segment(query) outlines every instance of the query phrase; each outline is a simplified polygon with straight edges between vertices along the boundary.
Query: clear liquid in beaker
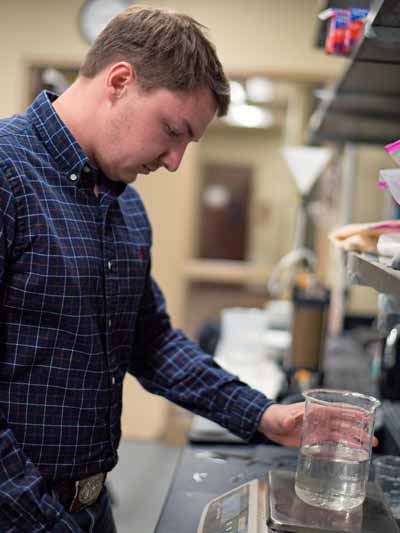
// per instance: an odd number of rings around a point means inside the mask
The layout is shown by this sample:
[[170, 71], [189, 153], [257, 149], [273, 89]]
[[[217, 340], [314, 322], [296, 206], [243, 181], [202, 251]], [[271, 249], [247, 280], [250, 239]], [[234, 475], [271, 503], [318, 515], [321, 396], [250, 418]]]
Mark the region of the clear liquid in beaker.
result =
[[311, 505], [334, 510], [349, 510], [361, 504], [365, 498], [369, 467], [369, 455], [367, 451], [331, 443], [325, 443], [308, 446], [303, 446], [300, 452], [296, 476], [295, 491], [299, 498]]

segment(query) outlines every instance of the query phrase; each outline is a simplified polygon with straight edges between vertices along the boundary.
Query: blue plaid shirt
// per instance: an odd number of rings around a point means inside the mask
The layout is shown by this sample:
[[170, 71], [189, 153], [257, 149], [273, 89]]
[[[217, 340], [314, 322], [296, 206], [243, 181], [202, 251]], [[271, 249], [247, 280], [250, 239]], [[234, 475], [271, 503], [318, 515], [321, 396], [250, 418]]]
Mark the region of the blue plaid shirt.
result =
[[[221, 369], [179, 331], [171, 327], [163, 296], [150, 274], [151, 229], [142, 202], [134, 188], [107, 179], [91, 162], [56, 113], [51, 103], [57, 96], [43, 91], [25, 113], [0, 121], [0, 314], [0, 531], [74, 531], [79, 530], [59, 503], [46, 494], [44, 479], [79, 479], [98, 472], [111, 470], [117, 462], [123, 378], [127, 370], [137, 377], [145, 388], [199, 414], [210, 418], [246, 439], [256, 439], [259, 420], [269, 402], [264, 395], [251, 389]], [[92, 191], [96, 183], [101, 193], [97, 196]]]

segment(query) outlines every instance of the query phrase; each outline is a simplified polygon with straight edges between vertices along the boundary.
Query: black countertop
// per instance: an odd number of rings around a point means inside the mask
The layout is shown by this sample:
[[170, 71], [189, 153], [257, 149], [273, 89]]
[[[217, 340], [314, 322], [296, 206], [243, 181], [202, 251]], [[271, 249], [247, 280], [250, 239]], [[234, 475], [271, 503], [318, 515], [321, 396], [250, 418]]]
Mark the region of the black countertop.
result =
[[271, 445], [254, 446], [244, 445], [225, 446], [219, 445], [209, 446], [189, 445], [184, 448], [173, 479], [156, 528], [155, 533], [196, 533], [202, 511], [208, 502], [215, 497], [255, 478], [265, 477], [268, 470], [279, 468], [290, 470], [296, 470], [298, 450]]

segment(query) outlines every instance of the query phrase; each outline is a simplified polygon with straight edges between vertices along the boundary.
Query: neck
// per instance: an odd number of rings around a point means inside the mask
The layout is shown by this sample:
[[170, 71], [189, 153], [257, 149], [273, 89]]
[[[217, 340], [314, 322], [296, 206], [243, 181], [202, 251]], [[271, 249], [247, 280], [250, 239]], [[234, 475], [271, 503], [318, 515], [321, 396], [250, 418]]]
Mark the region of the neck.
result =
[[78, 78], [64, 93], [55, 100], [53, 106], [59, 116], [88, 156], [91, 161], [93, 161], [93, 150], [90, 131], [92, 128], [94, 114], [91, 111], [91, 100], [89, 97], [88, 86], [89, 82]]

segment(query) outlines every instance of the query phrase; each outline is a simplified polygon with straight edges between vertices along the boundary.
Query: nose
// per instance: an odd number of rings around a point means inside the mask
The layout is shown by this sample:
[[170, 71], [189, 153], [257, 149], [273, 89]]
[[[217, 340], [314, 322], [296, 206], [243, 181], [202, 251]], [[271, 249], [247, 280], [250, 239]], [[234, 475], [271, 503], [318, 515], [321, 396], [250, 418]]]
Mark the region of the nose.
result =
[[171, 172], [175, 172], [179, 167], [183, 157], [186, 148], [186, 144], [185, 146], [181, 146], [172, 148], [167, 151], [161, 156], [161, 160], [162, 164], [167, 170]]

